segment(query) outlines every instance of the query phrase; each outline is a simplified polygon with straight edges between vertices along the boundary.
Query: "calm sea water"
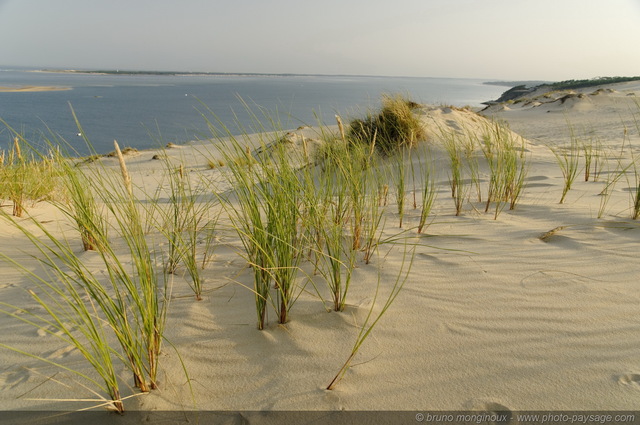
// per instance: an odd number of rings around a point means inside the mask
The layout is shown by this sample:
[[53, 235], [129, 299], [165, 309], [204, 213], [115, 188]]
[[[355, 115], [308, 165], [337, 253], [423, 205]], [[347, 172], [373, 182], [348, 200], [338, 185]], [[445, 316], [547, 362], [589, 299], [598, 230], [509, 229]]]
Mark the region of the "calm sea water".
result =
[[[65, 140], [81, 154], [88, 153], [71, 113], [71, 104], [86, 134], [98, 153], [112, 152], [114, 138], [121, 145], [142, 149], [158, 147], [169, 142], [180, 143], [212, 137], [206, 121], [220, 120], [235, 133], [239, 132], [237, 121], [251, 131], [251, 119], [240, 99], [245, 100], [266, 126], [268, 119], [263, 119], [263, 111], [279, 120], [282, 129], [296, 128], [301, 125], [316, 125], [319, 119], [328, 124], [335, 124], [334, 115], [338, 113], [347, 118], [362, 116], [368, 109], [377, 107], [383, 93], [402, 93], [421, 103], [477, 106], [482, 102], [497, 98], [507, 88], [483, 84], [484, 80], [466, 79], [320, 76], [182, 76], [160, 75], [107, 75], [31, 72], [19, 69], [0, 69], [0, 86], [63, 86], [73, 88], [67, 91], [0, 93], [0, 118], [15, 130], [24, 134], [35, 144], [41, 144], [43, 132], [49, 140], [51, 131]], [[6, 148], [13, 138], [4, 125], [0, 125], [0, 148]]]

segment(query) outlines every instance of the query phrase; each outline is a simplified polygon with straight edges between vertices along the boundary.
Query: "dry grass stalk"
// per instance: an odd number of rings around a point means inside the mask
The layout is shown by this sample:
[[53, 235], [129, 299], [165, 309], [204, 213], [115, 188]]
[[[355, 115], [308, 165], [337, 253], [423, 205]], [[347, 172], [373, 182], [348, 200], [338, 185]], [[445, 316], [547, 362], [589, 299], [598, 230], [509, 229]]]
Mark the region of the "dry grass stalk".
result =
[[133, 193], [131, 177], [127, 169], [124, 157], [122, 153], [116, 140], [114, 140], [114, 145], [116, 153], [120, 166], [121, 171], [126, 189], [128, 193], [131, 198], [133, 197]]
[[560, 231], [566, 228], [568, 226], [559, 226], [555, 228], [547, 232], [546, 232], [538, 237], [541, 241], [546, 242], [548, 242], [550, 238]]
[[309, 159], [308, 148], [306, 139], [303, 134], [302, 137], [302, 144], [304, 155], [305, 162], [308, 163], [309, 161]]
[[381, 201], [382, 206], [386, 206], [388, 202], [389, 185], [386, 184], [382, 186], [382, 189], [380, 193], [381, 197]]
[[14, 151], [16, 156], [19, 161], [22, 161], [22, 155], [20, 146], [19, 139], [20, 138], [16, 137], [14, 139]]
[[344, 143], [346, 141], [346, 137], [344, 127], [340, 116], [339, 115], [335, 115], [336, 120], [338, 125], [340, 134], [341, 135], [341, 139]]

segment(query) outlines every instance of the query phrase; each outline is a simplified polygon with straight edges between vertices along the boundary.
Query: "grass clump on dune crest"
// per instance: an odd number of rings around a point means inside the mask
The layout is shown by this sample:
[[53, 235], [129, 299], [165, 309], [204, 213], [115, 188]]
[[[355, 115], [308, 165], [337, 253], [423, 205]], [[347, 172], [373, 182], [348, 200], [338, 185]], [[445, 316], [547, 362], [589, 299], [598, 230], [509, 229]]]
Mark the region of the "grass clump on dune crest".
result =
[[10, 129], [14, 136], [12, 147], [6, 154], [3, 150], [0, 154], [0, 199], [5, 198], [13, 203], [12, 215], [16, 217], [22, 217], [29, 205], [54, 198], [58, 190], [58, 177], [60, 173], [57, 154], [51, 153], [48, 157], [39, 152], [21, 135]]
[[[461, 214], [465, 199], [471, 201], [470, 189], [475, 188], [478, 202], [484, 202], [486, 213], [494, 203], [494, 219], [496, 219], [502, 210], [508, 205], [510, 210], [514, 210], [519, 201], [525, 188], [525, 180], [528, 173], [529, 161], [524, 139], [516, 137], [506, 125], [499, 123], [486, 124], [477, 133], [466, 130], [462, 131], [446, 129], [440, 129], [443, 146], [449, 160], [449, 181], [457, 215]], [[483, 200], [480, 167], [486, 166], [488, 173], [487, 192], [486, 199]], [[484, 162], [480, 162], [476, 153], [478, 146], [484, 157]]]
[[[218, 143], [224, 160], [227, 164], [225, 171], [233, 189], [228, 195], [220, 198], [244, 247], [243, 255], [254, 272], [253, 287], [258, 319], [258, 329], [263, 329], [267, 323], [267, 307], [270, 303], [275, 309], [279, 323], [286, 323], [289, 319], [289, 313], [301, 291], [297, 278], [304, 242], [303, 206], [305, 202], [304, 183], [295, 164], [298, 157], [290, 152], [286, 143], [278, 143], [279, 125], [268, 113], [264, 113], [275, 131], [267, 131], [260, 119], [247, 107], [255, 127], [252, 131], [257, 132], [257, 140], [251, 141], [248, 132], [236, 137], [224, 124], [221, 130], [208, 120], [212, 132]], [[274, 140], [267, 140], [269, 132]]]
[[489, 210], [491, 203], [495, 203], [494, 219], [496, 219], [504, 207], [508, 204], [510, 210], [514, 210], [524, 190], [525, 180], [528, 170], [528, 165], [524, 140], [521, 140], [521, 146], [517, 146], [517, 140], [507, 126], [497, 123], [486, 128], [482, 136], [483, 141], [482, 150], [488, 165], [490, 174], [488, 191], [485, 212]]
[[382, 108], [378, 114], [369, 114], [366, 118], [353, 120], [350, 124], [346, 135], [347, 139], [355, 143], [362, 143], [375, 147], [382, 155], [389, 155], [403, 147], [413, 147], [416, 142], [425, 137], [425, 132], [420, 121], [413, 113], [418, 104], [399, 95], [385, 95], [382, 99]]

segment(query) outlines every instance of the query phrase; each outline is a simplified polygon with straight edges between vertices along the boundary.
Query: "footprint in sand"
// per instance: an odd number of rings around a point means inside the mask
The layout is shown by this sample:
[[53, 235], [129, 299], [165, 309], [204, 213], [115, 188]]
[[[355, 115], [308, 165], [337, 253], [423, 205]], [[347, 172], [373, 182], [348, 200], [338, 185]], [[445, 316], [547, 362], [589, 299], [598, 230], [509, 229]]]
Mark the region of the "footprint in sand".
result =
[[515, 423], [516, 421], [512, 412], [509, 408], [499, 403], [490, 400], [482, 399], [473, 399], [464, 404], [464, 409], [477, 414], [488, 415], [495, 420], [484, 421], [483, 423], [486, 423], [500, 425], [505, 425]]
[[59, 336], [63, 336], [64, 332], [52, 326], [37, 329], [36, 334], [40, 337], [44, 337], [49, 336], [53, 334]]
[[39, 337], [44, 337], [50, 334], [43, 328], [38, 328], [36, 332]]
[[47, 359], [61, 359], [67, 356], [73, 352], [76, 348], [77, 347], [71, 346], [66, 346], [68, 347], [61, 348], [52, 352], [52, 353], [46, 356]]
[[[540, 187], [548, 187], [553, 186], [553, 182], [550, 182], [550, 178], [546, 176], [531, 176], [526, 179], [527, 183], [526, 184], [527, 188]], [[549, 181], [548, 183], [543, 183], [543, 181]]]
[[13, 388], [29, 380], [31, 373], [26, 369], [19, 370], [8, 372], [0, 374], [0, 390], [4, 390]]
[[520, 281], [521, 288], [522, 287], [529, 290], [544, 291], [557, 291], [580, 292], [588, 290], [588, 288], [583, 277], [572, 273], [557, 271], [540, 271], [527, 276]]
[[640, 389], [640, 374], [636, 373], [630, 373], [626, 374], [620, 375], [617, 378], [618, 383], [626, 386], [630, 386], [635, 388]]

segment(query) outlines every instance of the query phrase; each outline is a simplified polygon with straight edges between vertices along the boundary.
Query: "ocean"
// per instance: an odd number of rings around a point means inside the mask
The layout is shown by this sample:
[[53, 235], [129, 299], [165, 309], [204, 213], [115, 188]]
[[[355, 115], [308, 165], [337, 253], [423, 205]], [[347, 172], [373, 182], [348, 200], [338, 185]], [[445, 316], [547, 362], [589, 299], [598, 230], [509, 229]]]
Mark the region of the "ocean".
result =
[[[507, 87], [483, 84], [488, 80], [472, 79], [390, 77], [346, 76], [244, 75], [179, 75], [55, 73], [12, 68], [0, 70], [0, 87], [43, 86], [62, 86], [72, 88], [64, 91], [20, 92], [0, 92], [0, 119], [6, 124], [0, 124], [0, 149], [6, 149], [13, 138], [12, 131], [21, 133], [36, 146], [43, 146], [43, 140], [63, 139], [81, 156], [90, 153], [73, 118], [71, 106], [75, 112], [84, 132], [97, 154], [113, 151], [113, 140], [117, 140], [121, 147], [133, 147], [137, 149], [157, 148], [170, 142], [177, 144], [211, 138], [208, 122], [227, 127], [234, 134], [257, 130], [262, 124], [269, 130], [274, 120], [281, 129], [292, 129], [302, 125], [335, 124], [334, 115], [339, 114], [346, 120], [362, 116], [379, 105], [382, 94], [404, 94], [418, 103], [480, 106], [482, 102], [498, 98]], [[252, 113], [258, 117], [261, 124], [256, 126]]]

